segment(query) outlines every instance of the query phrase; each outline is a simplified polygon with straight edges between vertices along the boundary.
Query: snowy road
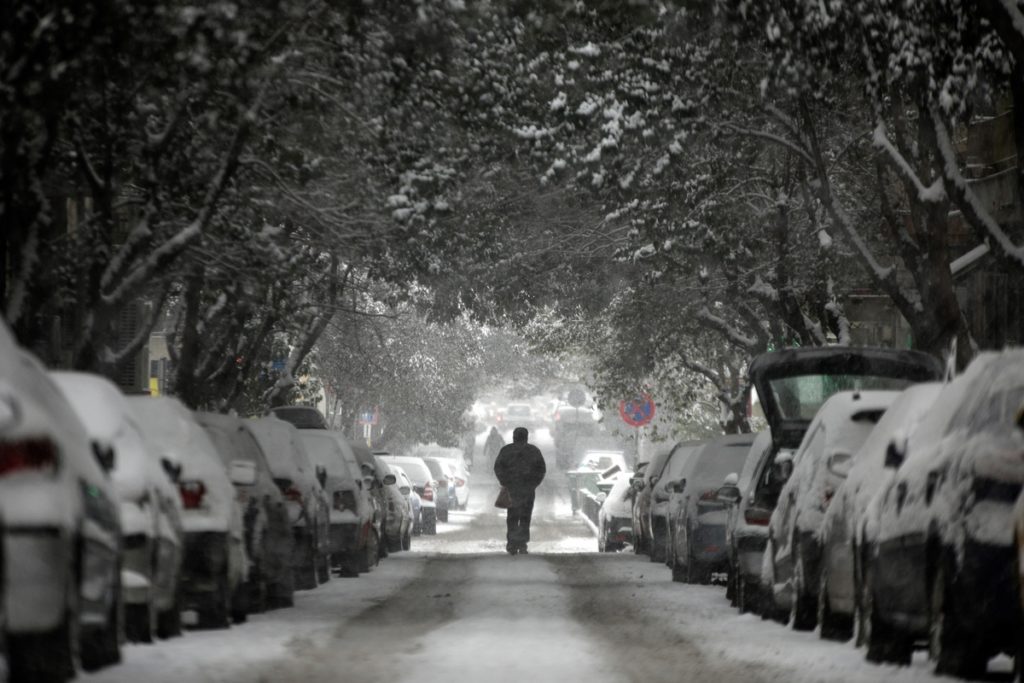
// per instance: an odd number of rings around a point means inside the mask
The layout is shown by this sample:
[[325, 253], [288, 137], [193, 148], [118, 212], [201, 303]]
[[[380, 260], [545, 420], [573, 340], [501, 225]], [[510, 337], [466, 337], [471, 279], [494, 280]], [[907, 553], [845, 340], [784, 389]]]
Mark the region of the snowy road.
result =
[[729, 608], [722, 588], [673, 584], [667, 568], [630, 554], [600, 555], [590, 528], [571, 512], [562, 476], [552, 473], [539, 492], [529, 556], [508, 557], [504, 552], [504, 515], [490, 506], [497, 488], [481, 466], [476, 467], [469, 512], [453, 513], [436, 537], [415, 537], [412, 552], [394, 554], [368, 575], [353, 579], [335, 579], [315, 590], [297, 594], [296, 607], [251, 617], [249, 622], [226, 631], [197, 631], [151, 646], [127, 645], [122, 665], [80, 679], [90, 683], [303, 681], [480, 683], [569, 681], [654, 683], [662, 681], [935, 681], [921, 654], [910, 669], [870, 666], [851, 645], [821, 642], [815, 634], [798, 633]]

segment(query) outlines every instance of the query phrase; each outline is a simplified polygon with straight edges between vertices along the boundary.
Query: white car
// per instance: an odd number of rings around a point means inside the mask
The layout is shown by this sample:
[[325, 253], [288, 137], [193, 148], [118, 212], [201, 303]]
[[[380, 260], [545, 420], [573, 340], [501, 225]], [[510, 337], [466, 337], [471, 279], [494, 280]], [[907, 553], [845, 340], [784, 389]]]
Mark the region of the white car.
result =
[[408, 550], [411, 544], [411, 538], [413, 522], [411, 503], [407, 495], [401, 491], [401, 487], [398, 476], [388, 463], [383, 460], [380, 456], [375, 454], [376, 468], [384, 480], [390, 475], [392, 483], [384, 483], [383, 488], [385, 498], [386, 512], [382, 529], [382, 538], [386, 543], [390, 552]]
[[377, 562], [378, 550], [373, 530], [374, 513], [369, 493], [363, 481], [361, 470], [345, 440], [339, 433], [326, 430], [304, 429], [298, 431], [313, 463], [323, 468], [326, 472], [324, 487], [331, 503], [330, 518], [330, 548], [333, 562], [345, 576], [357, 576]]
[[633, 542], [632, 533], [632, 503], [630, 494], [633, 490], [630, 481], [634, 473], [621, 470], [612, 475], [613, 483], [609, 492], [597, 494], [604, 497], [598, 512], [598, 551], [603, 552], [615, 552], [621, 550], [625, 545]]
[[18, 347], [10, 331], [0, 322], [0, 518], [4, 520], [3, 537], [5, 564], [2, 572], [11, 665], [15, 678], [27, 681], [63, 681], [75, 675], [77, 654], [84, 668], [93, 669], [119, 661], [122, 602], [120, 583], [121, 528], [116, 491], [108, 473], [112, 466], [110, 452], [94, 448], [80, 420], [42, 366], [32, 355]]
[[310, 589], [330, 579], [330, 553], [329, 524], [330, 502], [321, 482], [326, 476], [325, 470], [313, 464], [297, 429], [290, 423], [272, 416], [250, 422], [249, 427], [261, 446], [276, 482], [282, 488], [291, 521], [296, 547], [292, 562], [296, 589]]
[[381, 455], [382, 459], [390, 465], [397, 465], [401, 467], [412, 484], [413, 490], [418, 496], [420, 500], [419, 528], [423, 534], [430, 535], [436, 534], [437, 522], [437, 512], [435, 502], [435, 492], [437, 484], [422, 457], [415, 456]]
[[[421, 519], [422, 505], [420, 497], [414, 489], [413, 483], [403, 468], [399, 464], [392, 463], [388, 465], [397, 478], [396, 484], [402, 494], [408, 500], [412, 535], [420, 535], [422, 532], [422, 523]], [[402, 548], [407, 550], [410, 548]]]
[[183, 506], [182, 521], [185, 534], [185, 552], [182, 575], [182, 609], [197, 612], [200, 624], [221, 628], [229, 627], [232, 617], [237, 621], [244, 618], [241, 591], [248, 574], [248, 559], [245, 553], [243, 515], [237, 503], [235, 489], [210, 438], [186, 407], [177, 399], [168, 397], [128, 396], [127, 401], [140, 427], [164, 457], [180, 468], [178, 486]]
[[769, 570], [762, 573], [762, 581], [770, 590], [778, 614], [789, 614], [793, 629], [812, 630], [817, 622], [818, 580], [820, 576], [821, 544], [820, 530], [825, 513], [837, 488], [841, 485], [851, 467], [853, 454], [859, 450], [887, 409], [901, 392], [892, 390], [858, 390], [837, 392], [823, 403], [808, 428], [793, 457], [793, 473], [782, 489], [777, 506], [771, 516], [763, 566]]
[[153, 445], [147, 441], [131, 413], [125, 396], [111, 381], [101, 376], [78, 372], [52, 372], [51, 375], [81, 419], [93, 443], [104, 449], [111, 449], [115, 460], [112, 475], [119, 501], [123, 540], [121, 586], [125, 608], [125, 629], [128, 640], [151, 642], [156, 635], [163, 637], [180, 634], [179, 582], [183, 555], [184, 531], [182, 525], [182, 505], [176, 485], [171, 479], [177, 468], [162, 465]]

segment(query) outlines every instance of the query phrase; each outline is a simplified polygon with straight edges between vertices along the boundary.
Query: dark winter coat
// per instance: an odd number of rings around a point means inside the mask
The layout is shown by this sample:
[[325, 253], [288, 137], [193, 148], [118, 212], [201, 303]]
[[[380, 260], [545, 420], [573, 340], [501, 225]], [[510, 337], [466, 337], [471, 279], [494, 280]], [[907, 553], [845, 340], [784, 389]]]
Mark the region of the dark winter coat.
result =
[[546, 467], [544, 459], [539, 449], [530, 443], [512, 443], [502, 447], [494, 464], [494, 472], [500, 484], [508, 489], [514, 498], [518, 492], [531, 492], [539, 486], [546, 473]]

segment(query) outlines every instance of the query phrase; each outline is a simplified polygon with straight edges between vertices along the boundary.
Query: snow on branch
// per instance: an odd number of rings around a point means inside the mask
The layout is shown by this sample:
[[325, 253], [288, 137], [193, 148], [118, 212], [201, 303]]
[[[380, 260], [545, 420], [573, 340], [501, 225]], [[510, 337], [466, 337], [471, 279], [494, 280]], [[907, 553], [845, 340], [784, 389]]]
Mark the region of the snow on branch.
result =
[[729, 341], [745, 349], [750, 349], [756, 347], [756, 339], [744, 334], [737, 329], [722, 318], [713, 314], [705, 305], [697, 312], [697, 318], [702, 321], [708, 324], [708, 326], [722, 334]]
[[793, 152], [799, 156], [807, 163], [813, 166], [814, 160], [806, 149], [791, 141], [781, 136], [765, 131], [747, 128], [728, 123], [723, 125], [728, 129], [739, 135], [757, 138], [779, 145]]
[[929, 108], [936, 137], [937, 145], [942, 161], [943, 174], [950, 187], [954, 200], [964, 216], [972, 226], [982, 229], [990, 235], [1005, 255], [1024, 266], [1024, 249], [1015, 245], [1007, 234], [980, 201], [960, 171], [955, 152], [946, 124], [933, 103]]
[[873, 143], [875, 147], [885, 152], [892, 163], [907, 180], [914, 186], [919, 200], [923, 203], [943, 203], [947, 198], [942, 178], [936, 178], [932, 184], [926, 187], [918, 175], [911, 167], [903, 155], [895, 147], [889, 139], [885, 123], [880, 121], [875, 128], [873, 134]]

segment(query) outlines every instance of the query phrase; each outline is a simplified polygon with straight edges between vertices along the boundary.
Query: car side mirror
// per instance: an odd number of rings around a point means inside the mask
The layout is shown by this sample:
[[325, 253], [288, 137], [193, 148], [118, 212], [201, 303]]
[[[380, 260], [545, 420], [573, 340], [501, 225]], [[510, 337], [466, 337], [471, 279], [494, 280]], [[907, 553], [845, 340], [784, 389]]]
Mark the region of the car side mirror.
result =
[[890, 441], [887, 447], [886, 452], [884, 466], [890, 469], [896, 469], [900, 467], [905, 459], [905, 454], [904, 449], [898, 446], [895, 441]]
[[630, 484], [633, 490], [637, 491], [641, 491], [645, 487], [645, 483], [641, 477], [635, 477], [630, 480]]
[[316, 479], [320, 484], [322, 488], [326, 488], [327, 474], [326, 468], [322, 466], [316, 466]]
[[181, 464], [174, 462], [167, 457], [161, 457], [160, 464], [172, 483], [176, 484], [179, 482], [182, 470]]
[[830, 472], [836, 476], [844, 478], [848, 475], [852, 465], [852, 457], [850, 453], [839, 451], [830, 454], [827, 463], [827, 467]]
[[245, 486], [250, 486], [255, 484], [257, 480], [257, 471], [256, 464], [252, 462], [243, 460], [235, 460], [230, 463], [229, 470], [229, 476], [232, 483], [236, 485]]
[[596, 499], [599, 504], [603, 504], [607, 498], [608, 497], [607, 493], [603, 492], [600, 492], [596, 497]]
[[738, 486], [738, 474], [734, 472], [726, 476], [723, 482], [723, 486]]
[[110, 472], [114, 468], [115, 462], [115, 453], [113, 447], [109, 445], [103, 445], [98, 442], [93, 441], [91, 445], [95, 457], [102, 469], [106, 472]]
[[741, 493], [739, 487], [733, 484], [726, 484], [719, 488], [716, 494], [717, 499], [722, 502], [729, 504], [735, 504], [739, 502], [741, 498]]
[[393, 485], [397, 482], [397, 478], [392, 474], [386, 474], [382, 480], [384, 485], [387, 486]]

